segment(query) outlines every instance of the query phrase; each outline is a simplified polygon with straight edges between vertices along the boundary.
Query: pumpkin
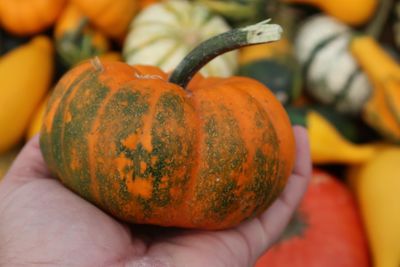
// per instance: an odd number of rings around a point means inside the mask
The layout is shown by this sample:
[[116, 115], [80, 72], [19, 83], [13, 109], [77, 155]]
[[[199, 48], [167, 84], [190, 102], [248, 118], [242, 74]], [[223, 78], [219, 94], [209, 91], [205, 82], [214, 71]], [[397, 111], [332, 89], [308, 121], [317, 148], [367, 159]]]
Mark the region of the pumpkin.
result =
[[[222, 17], [212, 14], [209, 9], [199, 4], [179, 0], [177, 1], [167, 1], [151, 5], [136, 16], [130, 26], [130, 30], [126, 38], [123, 48], [123, 57], [128, 64], [135, 65], [139, 64], [159, 66], [163, 70], [167, 72], [172, 71], [184, 57], [189, 52], [197, 45], [201, 42], [211, 37], [230, 29], [228, 25]], [[233, 75], [237, 68], [237, 52], [235, 51], [223, 55], [213, 60], [202, 69], [201, 73], [206, 76], [218, 76], [227, 77]]]
[[365, 104], [362, 113], [362, 115], [366, 122], [388, 140], [398, 143], [400, 143], [400, 66], [397, 61], [381, 47], [380, 44], [371, 37], [366, 35], [360, 35], [352, 39], [351, 46], [351, 52], [365, 71], [373, 84], [374, 89], [372, 95]]
[[362, 216], [367, 232], [372, 254], [373, 266], [380, 267], [396, 267], [400, 265], [400, 206], [396, 204], [400, 202], [400, 193], [399, 195], [400, 181], [399, 177], [400, 171], [400, 147], [391, 145], [383, 145], [381, 150], [372, 159], [365, 163], [357, 166], [354, 166], [349, 170], [348, 177], [349, 182], [356, 195], [362, 212]]
[[321, 0], [281, 0], [287, 3], [296, 4], [303, 4], [312, 6], [320, 9], [326, 14], [335, 18], [346, 24], [354, 26], [359, 26], [364, 24], [372, 18], [375, 13], [378, 6], [378, 0], [337, 0], [333, 1]]
[[50, 169], [67, 187], [121, 220], [134, 223], [206, 229], [221, 229], [233, 226], [247, 218], [258, 215], [267, 208], [283, 189], [294, 164], [295, 147], [293, 133], [286, 112], [273, 94], [257, 81], [245, 77], [205, 78], [198, 74], [191, 82], [192, 77], [201, 67], [218, 54], [244, 45], [277, 40], [282, 30], [279, 26], [262, 23], [241, 29], [236, 29], [212, 38], [187, 55], [170, 76], [154, 66], [131, 66], [126, 63], [96, 60], [81, 64], [68, 72], [58, 83], [49, 101], [41, 133], [40, 146], [45, 159]]
[[52, 42], [47, 36], [37, 36], [28, 43], [20, 46], [9, 52], [0, 59], [0, 86], [1, 90], [0, 105], [0, 154], [14, 146], [22, 139], [29, 124], [30, 118], [50, 87], [53, 76], [54, 66], [54, 56]]
[[4, 0], [0, 0], [0, 23], [8, 32], [18, 35], [32, 35], [43, 31], [55, 23], [67, 0], [20, 0], [16, 1]]
[[129, 24], [132, 19], [137, 11], [138, 5], [139, 0], [121, 0], [117, 1], [109, 0], [71, 0], [72, 3], [76, 5], [89, 20], [107, 35], [118, 40], [122, 40], [125, 36], [128, 29]]
[[348, 27], [335, 19], [324, 15], [315, 15], [304, 22], [297, 33], [295, 41], [295, 53], [299, 61], [302, 65], [307, 84], [306, 89], [308, 93], [321, 103], [335, 107], [338, 111], [354, 115], [359, 114], [363, 106], [372, 93], [372, 88], [368, 78], [362, 70], [348, 48], [353, 34], [352, 30]]
[[321, 170], [314, 169], [312, 178], [308, 189], [298, 209], [281, 237], [256, 263], [255, 267], [335, 267], [369, 267], [369, 253], [367, 241], [360, 215], [355, 199], [348, 188], [331, 175]]
[[55, 26], [54, 34], [56, 42], [56, 47], [58, 54], [66, 66], [70, 67], [78, 63], [83, 60], [100, 55], [109, 50], [110, 44], [106, 37], [99, 31], [89, 24], [88, 19], [82, 13], [73, 3], [69, 3], [61, 15]]

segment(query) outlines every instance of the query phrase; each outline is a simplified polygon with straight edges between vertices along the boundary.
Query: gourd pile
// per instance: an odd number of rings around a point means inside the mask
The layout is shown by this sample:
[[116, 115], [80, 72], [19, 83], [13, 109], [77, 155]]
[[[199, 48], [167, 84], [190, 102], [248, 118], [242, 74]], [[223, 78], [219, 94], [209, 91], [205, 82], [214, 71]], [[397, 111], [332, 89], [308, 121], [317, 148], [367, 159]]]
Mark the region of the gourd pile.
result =
[[[282, 236], [272, 248], [261, 257], [256, 266], [339, 267], [400, 267], [400, 58], [399, 49], [400, 1], [390, 0], [149, 0], [92, 1], [88, 0], [32, 0], [18, 1], [0, 0], [0, 180], [25, 142], [40, 132], [42, 152], [49, 167], [67, 187], [117, 217], [126, 221], [194, 228], [217, 229], [230, 227], [265, 210], [282, 190], [294, 162], [294, 144], [289, 122], [308, 127], [314, 176], [305, 197]], [[202, 42], [230, 30], [259, 22], [269, 18], [284, 29], [280, 41], [238, 48], [216, 57], [185, 81], [177, 73], [178, 86], [165, 82], [174, 76], [185, 56]], [[269, 180], [258, 179], [267, 170]], [[101, 178], [93, 182], [92, 172]], [[115, 177], [122, 177], [123, 182], [115, 182]], [[249, 116], [256, 118], [254, 123], [248, 120]], [[140, 88], [140, 94], [130, 88]]]

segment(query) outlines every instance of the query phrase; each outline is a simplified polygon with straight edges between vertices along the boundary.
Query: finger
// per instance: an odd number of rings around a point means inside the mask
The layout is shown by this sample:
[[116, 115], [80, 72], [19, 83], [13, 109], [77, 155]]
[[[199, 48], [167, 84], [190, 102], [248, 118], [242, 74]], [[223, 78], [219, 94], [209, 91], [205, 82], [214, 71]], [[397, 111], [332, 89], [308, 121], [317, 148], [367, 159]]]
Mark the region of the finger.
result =
[[312, 169], [309, 140], [307, 131], [304, 127], [300, 126], [294, 126], [293, 129], [296, 141], [296, 159], [294, 168], [293, 173], [297, 174], [303, 177], [310, 177]]
[[34, 136], [23, 148], [14, 161], [4, 179], [16, 179], [23, 180], [37, 178], [43, 178], [52, 176], [47, 168], [40, 150], [39, 141], [39, 135]]

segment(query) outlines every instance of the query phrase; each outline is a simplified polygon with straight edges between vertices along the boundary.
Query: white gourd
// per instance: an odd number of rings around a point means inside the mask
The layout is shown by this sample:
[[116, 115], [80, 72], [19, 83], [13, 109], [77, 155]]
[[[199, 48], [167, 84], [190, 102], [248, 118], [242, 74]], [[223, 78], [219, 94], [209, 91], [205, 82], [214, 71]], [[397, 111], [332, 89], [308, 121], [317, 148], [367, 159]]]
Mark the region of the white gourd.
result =
[[[230, 30], [229, 26], [222, 17], [211, 13], [210, 10], [203, 5], [182, 0], [175, 0], [161, 2], [150, 6], [135, 17], [130, 26], [129, 32], [125, 40], [123, 51], [124, 60], [131, 65], [141, 64], [158, 66], [166, 72], [171, 72], [180, 62], [195, 46], [211, 37]], [[238, 66], [238, 56], [237, 51], [232, 51], [224, 54], [216, 58], [203, 67], [200, 72], [206, 76], [215, 76], [226, 77], [234, 74]]]
[[307, 89], [311, 95], [324, 104], [332, 105], [339, 111], [346, 113], [355, 114], [359, 112], [371, 93], [372, 89], [367, 77], [361, 70], [348, 48], [352, 35], [352, 29], [333, 18], [325, 15], [316, 15], [307, 20], [300, 28], [295, 40], [295, 53], [299, 61], [303, 66], [307, 84]]

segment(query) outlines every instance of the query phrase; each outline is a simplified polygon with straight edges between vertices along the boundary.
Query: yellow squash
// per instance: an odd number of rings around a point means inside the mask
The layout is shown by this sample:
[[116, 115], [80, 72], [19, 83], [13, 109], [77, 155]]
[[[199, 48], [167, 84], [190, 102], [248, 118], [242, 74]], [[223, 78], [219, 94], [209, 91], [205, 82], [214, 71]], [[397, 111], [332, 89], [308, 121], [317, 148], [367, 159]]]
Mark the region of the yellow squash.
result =
[[321, 115], [313, 111], [309, 111], [306, 118], [309, 133], [312, 162], [316, 164], [356, 164], [366, 162], [374, 156], [377, 150], [375, 146], [370, 144], [362, 145], [354, 144], [344, 138], [335, 128], [332, 124]]
[[400, 167], [400, 147], [388, 146], [381, 150], [368, 162], [360, 166], [352, 168], [349, 173], [349, 181], [355, 190], [362, 212], [372, 252], [374, 267], [400, 267]]
[[373, 84], [373, 90], [372, 95], [364, 106], [362, 113], [365, 120], [368, 124], [379, 132], [388, 139], [395, 142], [400, 143], [400, 65], [370, 36], [363, 35], [355, 37], [352, 41], [350, 47], [352, 53], [368, 76]]
[[39, 133], [43, 122], [43, 118], [46, 108], [47, 104], [50, 94], [48, 94], [42, 101], [35, 111], [31, 119], [28, 129], [26, 133], [26, 140], [30, 139], [34, 136]]
[[21, 140], [30, 122], [30, 118], [48, 90], [51, 82], [54, 68], [53, 55], [53, 49], [51, 41], [48, 37], [42, 36], [37, 36], [27, 44], [17, 48], [0, 58], [0, 153], [4, 152], [12, 147]]

